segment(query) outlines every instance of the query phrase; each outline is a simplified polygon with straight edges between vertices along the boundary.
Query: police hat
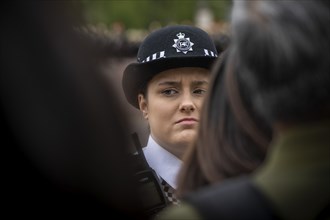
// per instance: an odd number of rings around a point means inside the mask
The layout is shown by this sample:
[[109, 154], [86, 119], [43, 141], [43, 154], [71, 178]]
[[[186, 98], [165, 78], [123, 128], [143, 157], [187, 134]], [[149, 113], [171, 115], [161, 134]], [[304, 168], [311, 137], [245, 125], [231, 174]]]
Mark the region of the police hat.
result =
[[217, 56], [217, 51], [214, 42], [206, 32], [196, 27], [184, 25], [172, 25], [156, 30], [146, 37], [139, 47], [137, 58], [137, 62], [128, 65], [124, 71], [122, 82], [122, 85], [126, 98], [130, 104], [139, 109], [138, 100], [138, 95], [139, 91], [152, 77], [161, 72], [170, 69], [184, 67], [200, 67], [210, 69]]

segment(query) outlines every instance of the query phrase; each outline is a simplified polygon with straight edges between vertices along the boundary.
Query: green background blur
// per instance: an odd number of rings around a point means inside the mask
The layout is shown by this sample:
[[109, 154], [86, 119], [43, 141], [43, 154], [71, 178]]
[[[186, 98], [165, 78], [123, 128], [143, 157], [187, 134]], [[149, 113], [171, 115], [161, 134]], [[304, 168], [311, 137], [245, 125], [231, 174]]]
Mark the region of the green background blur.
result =
[[100, 25], [100, 24], [111, 27], [113, 23], [119, 23], [126, 29], [150, 29], [152, 25], [163, 26], [174, 23], [185, 24], [196, 24], [196, 15], [200, 9], [206, 9], [211, 13], [210, 15], [215, 22], [219, 22], [227, 20], [228, 16], [228, 12], [231, 2], [230, 0], [81, 0], [84, 11], [84, 17], [89, 24], [96, 25]]

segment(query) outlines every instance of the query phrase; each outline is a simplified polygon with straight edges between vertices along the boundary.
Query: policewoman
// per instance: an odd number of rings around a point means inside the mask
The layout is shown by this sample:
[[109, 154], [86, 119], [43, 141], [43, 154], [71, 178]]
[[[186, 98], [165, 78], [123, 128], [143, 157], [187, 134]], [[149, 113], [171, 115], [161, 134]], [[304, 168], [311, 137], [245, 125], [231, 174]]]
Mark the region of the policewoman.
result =
[[210, 70], [218, 55], [214, 42], [206, 32], [194, 26], [180, 25], [172, 25], [156, 30], [144, 39], [139, 48], [137, 56], [137, 62], [129, 64], [124, 71], [122, 82], [123, 89], [128, 102], [142, 112], [144, 118], [149, 122], [150, 133], [147, 146], [143, 148], [144, 155], [150, 167], [156, 172], [165, 195], [171, 204], [177, 204], [178, 202], [175, 197], [176, 181], [177, 174], [181, 166], [184, 153], [196, 137], [202, 104], [209, 85]]

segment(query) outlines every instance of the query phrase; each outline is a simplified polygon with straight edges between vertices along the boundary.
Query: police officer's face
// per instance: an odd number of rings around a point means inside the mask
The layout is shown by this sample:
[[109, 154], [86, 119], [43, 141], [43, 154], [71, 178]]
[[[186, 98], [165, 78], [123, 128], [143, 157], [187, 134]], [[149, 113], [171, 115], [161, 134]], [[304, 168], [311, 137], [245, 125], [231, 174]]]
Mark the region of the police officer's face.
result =
[[167, 70], [156, 75], [149, 83], [147, 89], [147, 96], [139, 95], [139, 101], [140, 109], [143, 113], [144, 117], [148, 120], [150, 128], [151, 134], [155, 141], [170, 152], [181, 158], [186, 148], [194, 139], [197, 133], [197, 129], [200, 117], [200, 113], [205, 94], [208, 88], [209, 76], [209, 70], [203, 68], [189, 67], [182, 68], [179, 68]]

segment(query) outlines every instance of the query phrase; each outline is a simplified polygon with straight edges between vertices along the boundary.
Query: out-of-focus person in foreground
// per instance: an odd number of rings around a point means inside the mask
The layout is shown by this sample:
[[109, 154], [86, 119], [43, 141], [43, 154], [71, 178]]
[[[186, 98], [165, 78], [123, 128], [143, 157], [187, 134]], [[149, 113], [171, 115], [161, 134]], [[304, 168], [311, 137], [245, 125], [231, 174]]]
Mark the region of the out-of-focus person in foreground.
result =
[[232, 34], [229, 57], [226, 63], [225, 77], [227, 90], [230, 96], [234, 92], [229, 85], [238, 84], [240, 90], [249, 94], [254, 109], [271, 125], [273, 132], [273, 139], [270, 145], [266, 160], [256, 171], [249, 176], [227, 180], [218, 185], [211, 186], [185, 196], [180, 207], [169, 209], [160, 214], [159, 219], [313, 219], [329, 219], [330, 182], [330, 59], [330, 16], [329, 5], [327, 1], [315, 0], [317, 1], [234, 1], [231, 20]]
[[96, 64], [102, 58], [84, 38], [74, 30], [81, 25], [80, 9], [75, 7], [72, 1], [53, 2], [49, 1], [27, 1], [21, 2], [12, 1], [1, 3], [1, 34], [0, 38], [1, 50], [1, 75], [0, 86], [2, 158], [2, 210], [11, 216], [38, 217], [70, 216], [79, 217], [93, 216], [112, 217], [119, 216], [131, 219], [145, 219], [139, 206], [140, 202], [137, 192], [137, 182], [134, 178], [127, 152], [130, 144], [124, 134], [124, 130], [127, 125], [125, 116], [116, 92], [100, 72]]

